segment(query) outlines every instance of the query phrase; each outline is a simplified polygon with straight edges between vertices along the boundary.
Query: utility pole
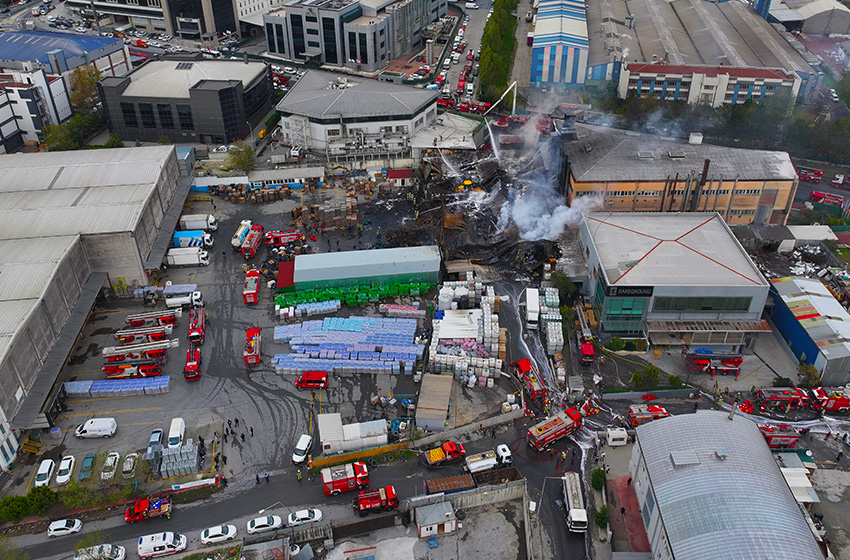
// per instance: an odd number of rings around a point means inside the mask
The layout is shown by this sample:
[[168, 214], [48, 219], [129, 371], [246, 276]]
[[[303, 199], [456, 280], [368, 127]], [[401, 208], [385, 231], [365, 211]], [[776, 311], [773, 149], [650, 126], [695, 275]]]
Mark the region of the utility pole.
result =
[[99, 19], [98, 14], [95, 7], [94, 0], [90, 0], [90, 4], [93, 14], [96, 30], [99, 37], [101, 33], [101, 29], [99, 23]]

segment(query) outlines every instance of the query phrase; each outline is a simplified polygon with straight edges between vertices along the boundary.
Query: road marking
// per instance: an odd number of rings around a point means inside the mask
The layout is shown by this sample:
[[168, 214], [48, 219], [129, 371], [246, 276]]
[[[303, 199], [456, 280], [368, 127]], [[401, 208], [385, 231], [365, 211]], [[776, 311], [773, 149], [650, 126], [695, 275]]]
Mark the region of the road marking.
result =
[[[155, 411], [162, 410], [162, 407], [146, 407], [148, 408], [125, 409], [114, 410], [108, 411], [90, 412], [75, 414], [70, 414], [66, 416], [72, 417], [76, 417], [91, 416], [94, 414], [100, 415], [117, 414], [134, 412], [151, 411]], [[101, 400], [103, 399], [92, 399], [92, 401]], [[80, 401], [83, 402], [88, 402], [86, 401]]]

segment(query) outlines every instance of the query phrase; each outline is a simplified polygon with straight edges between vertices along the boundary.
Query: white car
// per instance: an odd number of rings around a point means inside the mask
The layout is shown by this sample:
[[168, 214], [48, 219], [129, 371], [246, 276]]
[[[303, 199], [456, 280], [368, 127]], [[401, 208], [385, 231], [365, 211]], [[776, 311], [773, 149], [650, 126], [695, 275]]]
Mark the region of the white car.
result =
[[309, 508], [304, 510], [300, 510], [292, 513], [288, 516], [288, 525], [291, 527], [321, 521], [322, 517], [321, 511], [317, 509]]
[[218, 543], [234, 539], [237, 533], [237, 529], [235, 525], [222, 525], [205, 529], [201, 534], [201, 544], [211, 544]]
[[161, 40], [166, 41], [170, 41], [172, 38], [172, 36], [168, 35], [164, 35], [160, 37]]
[[117, 470], [120, 459], [120, 455], [116, 452], [110, 452], [106, 458], [101, 473], [101, 480], [111, 480], [114, 476]]
[[86, 33], [87, 31], [87, 29], [83, 27], [78, 27], [74, 30], [78, 33]]
[[283, 526], [283, 521], [281, 517], [272, 515], [259, 517], [248, 522], [247, 527], [247, 531], [249, 534], [253, 534], [271, 531], [275, 530]]
[[83, 525], [82, 521], [78, 519], [63, 519], [51, 523], [48, 528], [48, 537], [54, 537], [67, 535], [80, 532]]
[[40, 463], [35, 479], [35, 487], [45, 486], [49, 485], [51, 479], [55, 468], [55, 462], [51, 459], [45, 459]]
[[74, 471], [76, 461], [74, 455], [68, 455], [61, 458], [56, 474], [56, 484], [61, 485], [69, 483]]
[[297, 71], [294, 68], [290, 67], [284, 67], [283, 70], [286, 74], [293, 74]]

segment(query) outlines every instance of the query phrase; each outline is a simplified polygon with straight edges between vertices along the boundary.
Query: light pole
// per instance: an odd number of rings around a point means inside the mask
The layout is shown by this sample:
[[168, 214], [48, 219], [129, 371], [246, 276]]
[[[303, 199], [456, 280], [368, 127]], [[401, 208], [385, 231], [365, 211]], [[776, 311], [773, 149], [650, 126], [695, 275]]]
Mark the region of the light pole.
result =
[[265, 508], [258, 510], [258, 514], [263, 515], [267, 510], [272, 508], [277, 505], [283, 506], [283, 504], [279, 501], [276, 502], [270, 505]]

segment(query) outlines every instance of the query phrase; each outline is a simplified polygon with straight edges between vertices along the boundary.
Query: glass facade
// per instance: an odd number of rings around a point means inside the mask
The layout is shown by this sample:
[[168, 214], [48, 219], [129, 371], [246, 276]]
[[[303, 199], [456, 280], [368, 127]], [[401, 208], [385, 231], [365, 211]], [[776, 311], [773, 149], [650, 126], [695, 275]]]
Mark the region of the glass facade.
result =
[[195, 131], [194, 126], [192, 112], [190, 105], [176, 105], [180, 126], [183, 131]]
[[121, 102], [120, 105], [121, 110], [124, 121], [126, 127], [131, 128], [138, 128], [139, 125], [137, 116], [135, 110], [135, 105], [131, 103]]
[[171, 105], [167, 104], [157, 104], [157, 109], [161, 128], [166, 129], [174, 129], [174, 122]]
[[305, 51], [305, 40], [304, 25], [302, 17], [300, 14], [292, 14], [290, 21], [292, 28], [293, 48], [294, 52], [292, 56], [301, 58]]
[[227, 138], [238, 138], [241, 136], [242, 122], [239, 106], [238, 97], [234, 87], [222, 89], [219, 93], [219, 99], [221, 106], [222, 116], [222, 120]]
[[653, 306], [653, 312], [748, 312], [751, 302], [751, 297], [656, 297]]
[[648, 308], [649, 298], [637, 297], [606, 297], [604, 288], [601, 283], [597, 283], [596, 291], [597, 309], [601, 310], [600, 319], [603, 330], [607, 333], [619, 333], [633, 335], [640, 334], [643, 330], [642, 326]]
[[153, 105], [149, 103], [139, 103], [139, 112], [140, 114], [142, 127], [148, 129], [157, 129], [156, 121], [154, 116]]
[[358, 33], [359, 45], [359, 61], [364, 64], [368, 64], [367, 36], [365, 33]]
[[333, 18], [323, 17], [322, 20], [322, 28], [325, 58], [327, 63], [334, 64], [338, 64], [339, 60], [338, 59], [335, 22]]

